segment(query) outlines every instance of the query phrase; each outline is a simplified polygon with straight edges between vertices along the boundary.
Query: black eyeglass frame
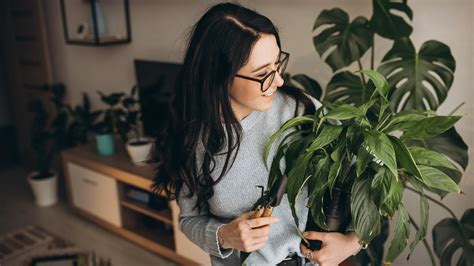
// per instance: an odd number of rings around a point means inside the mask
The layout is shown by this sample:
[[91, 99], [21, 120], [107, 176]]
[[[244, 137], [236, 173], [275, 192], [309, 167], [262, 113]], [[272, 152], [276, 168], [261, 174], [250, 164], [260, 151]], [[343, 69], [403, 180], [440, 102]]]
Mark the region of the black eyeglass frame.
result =
[[[286, 52], [282, 51], [280, 53], [280, 59], [278, 63], [277, 69], [272, 71], [266, 75], [266, 76], [261, 79], [259, 79], [238, 74], [234, 76], [253, 81], [260, 83], [260, 87], [261, 92], [266, 92], [270, 87], [276, 73], [283, 65], [285, 66], [281, 73], [278, 73], [281, 75], [286, 68], [286, 66], [289, 60], [290, 54]], [[263, 88], [265, 82], [268, 78], [272, 76], [273, 74], [273, 78], [271, 81], [270, 86], [266, 89]], [[283, 59], [281, 59], [282, 57], [283, 55]]]

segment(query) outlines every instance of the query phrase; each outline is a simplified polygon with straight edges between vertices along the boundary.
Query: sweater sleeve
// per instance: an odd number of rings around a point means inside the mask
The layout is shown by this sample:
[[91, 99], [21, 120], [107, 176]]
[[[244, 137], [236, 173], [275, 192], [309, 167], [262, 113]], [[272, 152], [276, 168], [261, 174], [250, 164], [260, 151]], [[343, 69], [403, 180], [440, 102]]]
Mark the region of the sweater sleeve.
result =
[[177, 202], [180, 210], [179, 219], [180, 230], [185, 234], [187, 238], [197, 245], [206, 252], [213, 256], [221, 258], [228, 258], [232, 253], [234, 249], [224, 249], [219, 246], [217, 233], [219, 228], [225, 224], [218, 221], [209, 211], [208, 207], [202, 208], [199, 213], [198, 208], [194, 208], [198, 197], [194, 195], [190, 198], [185, 196], [189, 190], [184, 184], [182, 190], [178, 196]]

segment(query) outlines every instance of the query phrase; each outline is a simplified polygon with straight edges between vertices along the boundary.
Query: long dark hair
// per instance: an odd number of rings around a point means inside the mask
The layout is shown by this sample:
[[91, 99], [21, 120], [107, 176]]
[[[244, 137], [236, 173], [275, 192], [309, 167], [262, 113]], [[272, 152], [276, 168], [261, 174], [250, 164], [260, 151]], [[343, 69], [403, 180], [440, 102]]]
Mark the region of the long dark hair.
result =
[[[184, 184], [189, 188], [188, 198], [197, 195], [197, 206], [200, 210], [213, 195], [213, 186], [218, 183], [232, 166], [239, 148], [242, 129], [231, 108], [229, 97], [230, 85], [235, 75], [248, 60], [252, 47], [262, 34], [270, 34], [275, 36], [278, 46], [281, 47], [278, 31], [269, 19], [253, 11], [234, 3], [222, 3], [211, 7], [200, 19], [192, 29], [182, 68], [177, 80], [176, 92], [172, 101], [170, 118], [165, 129], [157, 137], [152, 161], [158, 162], [152, 190], [158, 193], [165, 192], [170, 199], [177, 198]], [[288, 88], [280, 88], [283, 92], [290, 95], [312, 111], [315, 111], [312, 102], [299, 90]], [[215, 180], [210, 176], [216, 166], [215, 154], [225, 154], [226, 158], [222, 170]], [[204, 149], [203, 153], [197, 153], [199, 142]]]

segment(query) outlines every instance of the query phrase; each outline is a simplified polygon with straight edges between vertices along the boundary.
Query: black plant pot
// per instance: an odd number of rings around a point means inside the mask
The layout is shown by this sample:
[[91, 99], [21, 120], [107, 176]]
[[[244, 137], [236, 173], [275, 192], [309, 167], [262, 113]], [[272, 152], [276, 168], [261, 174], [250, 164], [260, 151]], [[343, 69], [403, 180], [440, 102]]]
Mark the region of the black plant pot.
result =
[[[318, 226], [314, 221], [312, 217], [311, 209], [309, 209], [307, 222], [305, 231], [332, 232], [336, 232], [345, 233], [346, 230], [351, 221], [350, 200], [350, 192], [337, 188], [332, 189], [332, 199], [329, 191], [326, 191], [324, 198], [324, 204], [323, 208], [326, 216], [326, 220], [325, 221], [328, 227], [328, 230], [323, 229]], [[313, 250], [318, 250], [321, 248], [322, 242], [318, 240], [309, 240], [309, 248]]]

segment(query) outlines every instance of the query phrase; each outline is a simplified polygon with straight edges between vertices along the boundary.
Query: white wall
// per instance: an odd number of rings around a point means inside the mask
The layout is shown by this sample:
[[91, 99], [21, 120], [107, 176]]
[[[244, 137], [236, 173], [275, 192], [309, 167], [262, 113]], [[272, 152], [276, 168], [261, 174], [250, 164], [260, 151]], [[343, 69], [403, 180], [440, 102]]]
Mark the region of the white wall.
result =
[[[166, 0], [161, 1], [149, 0], [132, 0], [130, 8], [133, 40], [131, 44], [112, 47], [94, 47], [65, 45], [60, 14], [59, 1], [45, 1], [51, 52], [55, 80], [64, 82], [67, 86], [70, 103], [79, 103], [83, 90], [91, 95], [93, 106], [101, 107], [96, 94], [96, 89], [107, 92], [128, 90], [135, 81], [133, 65], [133, 59], [137, 58], [162, 61], [181, 62], [187, 32], [206, 8], [216, 1]], [[457, 63], [454, 83], [445, 103], [440, 107], [440, 114], [447, 114], [461, 102], [466, 101], [465, 105], [457, 113], [465, 115], [457, 127], [460, 133], [469, 146], [474, 147], [474, 106], [471, 101], [474, 97], [472, 86], [473, 62], [473, 35], [471, 30], [474, 25], [474, 8], [471, 0], [417, 0], [408, 2], [414, 13], [412, 41], [418, 49], [424, 41], [435, 39], [449, 45]], [[372, 9], [370, 0], [308, 0], [286, 1], [281, 0], [267, 1], [262, 0], [254, 1], [246, 0], [240, 2], [266, 15], [279, 27], [284, 49], [292, 54], [288, 69], [292, 73], [305, 73], [315, 78], [323, 85], [328, 82], [332, 74], [329, 67], [319, 58], [312, 43], [312, 27], [317, 16], [323, 9], [339, 7], [348, 12], [352, 19], [359, 15], [370, 16]], [[473, 174], [474, 154], [471, 148], [470, 153], [471, 161], [461, 185], [466, 195], [450, 195], [444, 200], [460, 218], [465, 209], [474, 207], [474, 181]], [[408, 264], [404, 259], [406, 255], [402, 255], [395, 265], [427, 265], [429, 261], [421, 243]], [[376, 39], [376, 63], [388, 50], [391, 44], [384, 40]], [[436, 206], [431, 209], [431, 226], [449, 214]], [[409, 211], [416, 214], [418, 200], [412, 195], [407, 195]], [[368, 60], [363, 60], [363, 65], [369, 67]], [[431, 227], [428, 238], [431, 243]]]

